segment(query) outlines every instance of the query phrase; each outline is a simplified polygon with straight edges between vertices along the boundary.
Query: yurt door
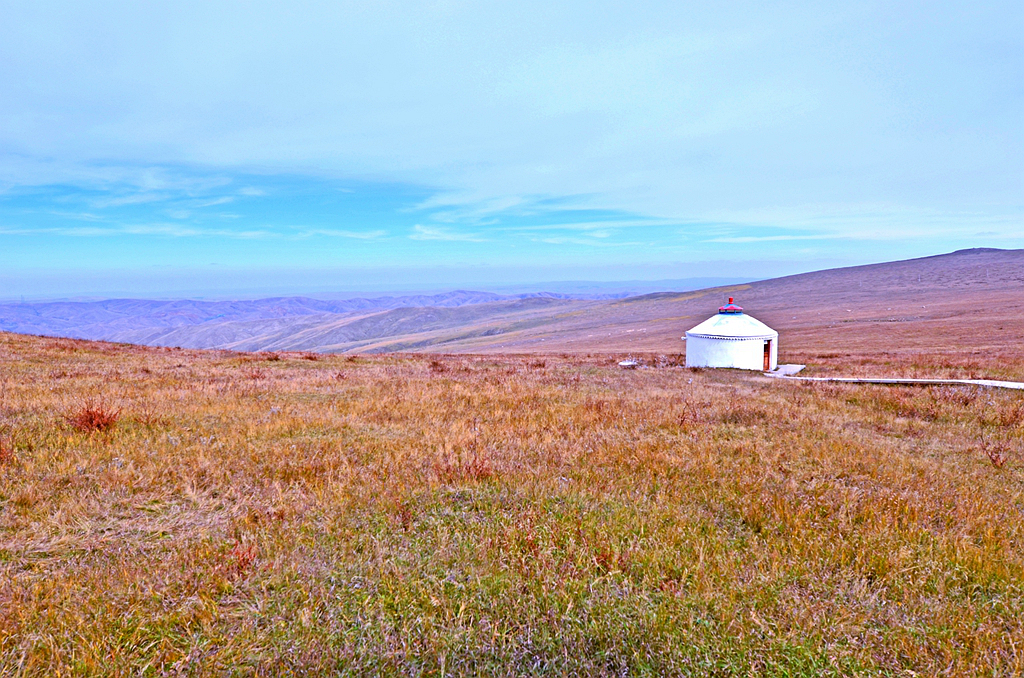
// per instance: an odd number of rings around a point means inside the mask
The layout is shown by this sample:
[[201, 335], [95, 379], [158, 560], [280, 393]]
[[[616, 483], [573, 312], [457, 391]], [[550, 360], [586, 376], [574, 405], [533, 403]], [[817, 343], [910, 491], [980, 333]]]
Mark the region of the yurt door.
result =
[[771, 340], [767, 340], [764, 344], [764, 348], [763, 369], [766, 372], [770, 370], [771, 354]]

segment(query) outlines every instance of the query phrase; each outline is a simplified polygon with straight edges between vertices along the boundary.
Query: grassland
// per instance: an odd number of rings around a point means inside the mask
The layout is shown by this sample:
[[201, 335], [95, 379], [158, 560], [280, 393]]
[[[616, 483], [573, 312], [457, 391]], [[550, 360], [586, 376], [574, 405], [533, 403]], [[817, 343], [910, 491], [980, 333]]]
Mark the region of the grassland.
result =
[[[379, 673], [407, 674], [774, 675], [1013, 675], [1024, 670], [1024, 394], [967, 388], [908, 388], [786, 383], [731, 371], [693, 371], [651, 358], [652, 369], [620, 371], [611, 356], [339, 356], [242, 354], [141, 348], [0, 334], [0, 675]], [[1005, 349], [994, 366], [982, 354], [902, 355], [886, 368], [956, 376], [1024, 373], [1024, 352]], [[817, 353], [820, 371], [882, 368], [887, 357]]]

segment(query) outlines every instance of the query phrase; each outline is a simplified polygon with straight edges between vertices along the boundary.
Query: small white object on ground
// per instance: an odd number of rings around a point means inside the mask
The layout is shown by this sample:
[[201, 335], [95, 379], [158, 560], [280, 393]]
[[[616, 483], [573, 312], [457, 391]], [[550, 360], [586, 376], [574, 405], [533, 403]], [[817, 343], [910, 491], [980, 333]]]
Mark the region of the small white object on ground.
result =
[[790, 376], [794, 375], [803, 370], [807, 366], [799, 364], [780, 364], [775, 370], [765, 373], [766, 375], [775, 377]]

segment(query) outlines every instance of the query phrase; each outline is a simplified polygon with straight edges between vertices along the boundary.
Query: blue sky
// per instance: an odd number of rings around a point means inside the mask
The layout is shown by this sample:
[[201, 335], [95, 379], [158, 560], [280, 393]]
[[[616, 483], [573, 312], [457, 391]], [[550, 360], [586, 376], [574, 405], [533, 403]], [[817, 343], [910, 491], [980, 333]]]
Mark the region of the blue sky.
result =
[[1024, 247], [1024, 9], [1019, 2], [818, 4], [370, 2], [36, 3], [4, 2], [0, 48], [0, 298], [120, 294], [209, 296], [478, 286], [547, 281], [770, 276], [823, 267], [928, 255], [966, 247]]

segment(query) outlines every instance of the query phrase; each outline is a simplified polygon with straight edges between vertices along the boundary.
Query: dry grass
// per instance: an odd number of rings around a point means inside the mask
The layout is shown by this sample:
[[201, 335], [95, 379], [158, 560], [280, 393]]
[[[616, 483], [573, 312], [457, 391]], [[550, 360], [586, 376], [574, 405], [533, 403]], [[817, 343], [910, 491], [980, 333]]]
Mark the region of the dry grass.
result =
[[[769, 382], [754, 375], [671, 366], [625, 371], [614, 367], [617, 356], [306, 357], [303, 353], [263, 356], [137, 348], [0, 334], [0, 675], [296, 673], [691, 675], [1010, 675], [1024, 671], [1024, 394], [966, 388], [906, 388]], [[87, 399], [120, 407], [118, 424], [102, 436], [78, 431], [64, 416]], [[937, 373], [955, 359], [985, 360], [937, 356]], [[1024, 359], [999, 367], [1021, 373]]]

